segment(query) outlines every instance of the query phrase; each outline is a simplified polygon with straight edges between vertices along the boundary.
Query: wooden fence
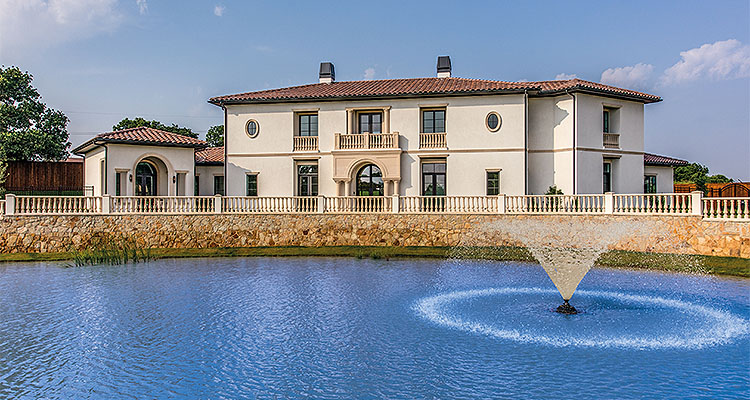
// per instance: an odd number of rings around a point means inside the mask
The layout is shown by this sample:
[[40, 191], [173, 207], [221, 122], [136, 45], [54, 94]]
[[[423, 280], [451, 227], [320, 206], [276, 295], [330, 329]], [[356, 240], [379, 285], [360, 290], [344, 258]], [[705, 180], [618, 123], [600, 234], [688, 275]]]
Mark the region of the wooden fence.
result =
[[47, 162], [13, 161], [7, 162], [7, 178], [4, 186], [7, 192], [18, 194], [31, 194], [70, 195], [83, 194], [84, 186], [84, 178], [83, 161], [73, 161]]
[[[750, 197], [750, 183], [746, 182], [733, 182], [729, 183], [706, 183], [706, 197]], [[697, 190], [697, 185], [692, 183], [674, 183], [674, 193], [688, 193]]]

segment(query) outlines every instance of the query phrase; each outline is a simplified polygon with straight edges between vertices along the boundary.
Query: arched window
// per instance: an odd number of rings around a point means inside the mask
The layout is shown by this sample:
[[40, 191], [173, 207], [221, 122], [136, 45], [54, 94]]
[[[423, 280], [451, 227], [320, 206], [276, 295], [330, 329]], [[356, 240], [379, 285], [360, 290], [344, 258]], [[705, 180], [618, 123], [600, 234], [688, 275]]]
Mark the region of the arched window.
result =
[[380, 196], [384, 195], [384, 184], [380, 168], [373, 164], [368, 164], [361, 168], [357, 174], [357, 196]]
[[157, 177], [155, 168], [151, 163], [144, 161], [137, 164], [135, 175], [136, 180], [135, 187], [135, 194], [138, 196], [156, 196], [156, 181]]

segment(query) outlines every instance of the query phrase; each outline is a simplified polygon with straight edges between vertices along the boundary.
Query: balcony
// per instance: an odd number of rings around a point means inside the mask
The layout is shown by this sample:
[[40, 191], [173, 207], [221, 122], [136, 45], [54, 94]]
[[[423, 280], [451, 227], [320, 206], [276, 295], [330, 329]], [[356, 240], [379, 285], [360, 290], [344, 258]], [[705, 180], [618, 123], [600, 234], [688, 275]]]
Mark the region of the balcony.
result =
[[318, 136], [294, 136], [293, 149], [294, 152], [301, 151], [318, 151]]
[[614, 149], [618, 149], [620, 148], [619, 143], [619, 134], [605, 133], [603, 133], [603, 147], [605, 148]]
[[446, 132], [440, 133], [420, 133], [419, 140], [419, 149], [442, 149], [447, 148], [446, 137]]
[[335, 133], [335, 150], [375, 149], [399, 149], [399, 132], [387, 133], [372, 133], [366, 132], [361, 134], [347, 134]]

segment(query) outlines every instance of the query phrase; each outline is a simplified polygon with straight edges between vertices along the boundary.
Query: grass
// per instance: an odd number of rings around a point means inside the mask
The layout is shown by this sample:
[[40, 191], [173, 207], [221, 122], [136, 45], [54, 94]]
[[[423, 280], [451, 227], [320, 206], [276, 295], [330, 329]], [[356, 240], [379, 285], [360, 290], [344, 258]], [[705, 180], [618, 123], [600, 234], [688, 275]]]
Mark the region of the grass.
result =
[[[527, 249], [515, 247], [493, 248], [466, 248], [458, 250], [448, 247], [428, 247], [418, 246], [396, 247], [374, 246], [339, 246], [317, 247], [278, 246], [269, 247], [217, 248], [193, 249], [174, 249], [168, 248], [147, 250], [147, 259], [205, 257], [293, 257], [300, 256], [345, 257], [381, 259], [400, 258], [438, 258], [443, 259], [451, 257], [492, 259], [493, 260], [535, 262]], [[697, 272], [729, 276], [750, 277], [750, 258], [689, 255], [681, 255], [619, 251], [611, 251], [601, 256], [597, 263], [601, 266], [619, 268], [632, 268], [652, 270], [682, 272]], [[0, 254], [0, 262], [18, 262], [75, 260], [76, 252], [60, 252], [58, 253], [20, 253]]]

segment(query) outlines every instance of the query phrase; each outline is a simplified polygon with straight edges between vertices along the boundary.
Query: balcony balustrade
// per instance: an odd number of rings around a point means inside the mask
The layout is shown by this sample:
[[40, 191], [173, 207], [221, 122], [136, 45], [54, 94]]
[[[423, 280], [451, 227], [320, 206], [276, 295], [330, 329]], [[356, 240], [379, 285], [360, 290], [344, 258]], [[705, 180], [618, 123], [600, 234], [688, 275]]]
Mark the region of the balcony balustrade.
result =
[[335, 133], [335, 150], [366, 149], [399, 149], [399, 132], [387, 133], [374, 133], [366, 132], [359, 134], [347, 134]]
[[420, 149], [436, 149], [447, 148], [446, 135], [445, 131], [440, 133], [420, 133], [420, 137], [419, 146]]
[[319, 149], [318, 144], [318, 136], [294, 136], [293, 151], [316, 151]]
[[619, 141], [619, 134], [605, 133], [603, 135], [603, 147], [605, 148], [609, 148], [616, 149], [620, 148]]

